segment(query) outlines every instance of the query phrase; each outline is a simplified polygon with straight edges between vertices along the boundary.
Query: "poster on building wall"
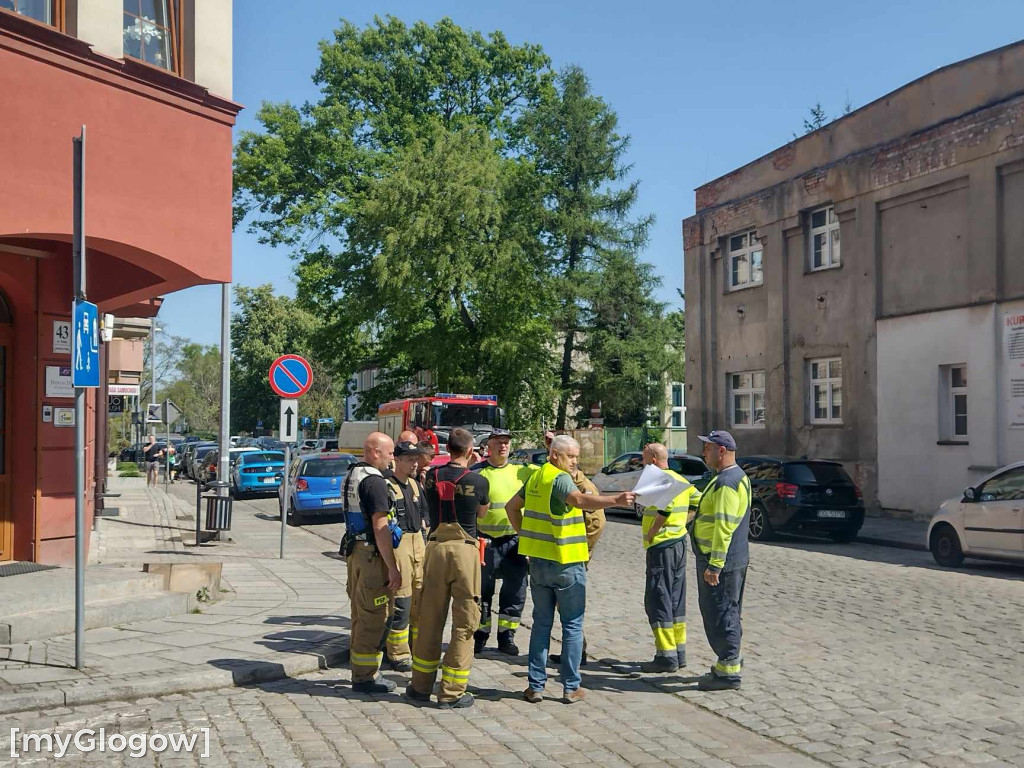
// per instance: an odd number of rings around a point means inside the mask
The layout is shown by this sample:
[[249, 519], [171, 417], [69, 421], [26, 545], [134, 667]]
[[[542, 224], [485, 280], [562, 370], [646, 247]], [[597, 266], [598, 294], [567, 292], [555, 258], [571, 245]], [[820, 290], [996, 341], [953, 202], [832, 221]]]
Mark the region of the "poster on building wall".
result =
[[1003, 348], [1007, 391], [1007, 405], [1008, 429], [1024, 429], [1024, 311], [1004, 312], [1004, 324], [1003, 328], [1004, 340]]

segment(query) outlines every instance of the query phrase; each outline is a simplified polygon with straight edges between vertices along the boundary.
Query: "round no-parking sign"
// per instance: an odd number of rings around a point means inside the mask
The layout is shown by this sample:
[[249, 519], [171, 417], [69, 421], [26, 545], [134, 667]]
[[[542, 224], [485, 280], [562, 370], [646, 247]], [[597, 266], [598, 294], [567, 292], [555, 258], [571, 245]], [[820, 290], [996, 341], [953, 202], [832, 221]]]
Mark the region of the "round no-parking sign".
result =
[[289, 399], [294, 399], [306, 394], [312, 385], [312, 370], [308, 362], [300, 356], [291, 354], [285, 354], [276, 359], [269, 369], [269, 383], [274, 392], [282, 398]]

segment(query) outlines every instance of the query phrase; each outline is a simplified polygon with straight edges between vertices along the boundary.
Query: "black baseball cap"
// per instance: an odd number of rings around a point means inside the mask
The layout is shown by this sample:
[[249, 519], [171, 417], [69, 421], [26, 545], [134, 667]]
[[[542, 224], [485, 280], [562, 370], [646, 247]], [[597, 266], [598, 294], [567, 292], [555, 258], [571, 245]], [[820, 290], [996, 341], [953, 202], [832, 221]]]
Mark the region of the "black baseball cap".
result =
[[506, 429], [494, 429], [488, 436], [488, 440], [495, 437], [510, 437], [511, 435], [510, 431]]
[[396, 444], [394, 454], [396, 457], [407, 456], [419, 456], [426, 455], [424, 451], [416, 444], [410, 441], [404, 441]]
[[706, 436], [698, 436], [700, 440], [706, 443], [712, 443], [725, 448], [730, 451], [736, 451], [736, 442], [729, 432], [722, 430], [713, 430]]

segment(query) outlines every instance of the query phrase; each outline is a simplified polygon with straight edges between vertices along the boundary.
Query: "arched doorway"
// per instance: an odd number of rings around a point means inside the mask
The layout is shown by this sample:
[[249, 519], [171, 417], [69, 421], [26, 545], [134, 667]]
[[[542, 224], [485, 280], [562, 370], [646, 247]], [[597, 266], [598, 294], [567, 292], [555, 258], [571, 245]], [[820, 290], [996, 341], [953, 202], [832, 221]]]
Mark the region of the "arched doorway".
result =
[[11, 392], [11, 371], [13, 332], [13, 316], [8, 301], [0, 290], [0, 561], [9, 560], [13, 557], [13, 535], [10, 498], [11, 493], [10, 460], [10, 449], [13, 444], [10, 438], [11, 426], [10, 402]]

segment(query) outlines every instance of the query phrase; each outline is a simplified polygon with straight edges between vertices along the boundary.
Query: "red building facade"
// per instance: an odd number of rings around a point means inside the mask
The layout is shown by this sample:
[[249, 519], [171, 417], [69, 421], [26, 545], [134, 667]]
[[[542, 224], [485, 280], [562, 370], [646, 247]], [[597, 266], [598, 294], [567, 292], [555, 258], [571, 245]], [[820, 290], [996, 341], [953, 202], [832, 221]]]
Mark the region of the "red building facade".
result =
[[[232, 129], [239, 105], [182, 76], [182, 61], [170, 71], [127, 57], [118, 58], [62, 31], [64, 24], [46, 24], [0, 9], [0, 431], [0, 558], [62, 564], [74, 561], [74, 429], [60, 425], [73, 401], [62, 367], [70, 366], [70, 350], [60, 339], [60, 323], [69, 320], [72, 295], [72, 139], [86, 126], [85, 185], [88, 297], [105, 313], [134, 317], [153, 315], [158, 296], [197, 284], [231, 281], [231, 185]], [[90, 524], [95, 477], [96, 392], [88, 398], [87, 494]], [[173, 1], [164, 5], [177, 15], [179, 33], [184, 37], [190, 29], [181, 9]], [[176, 50], [187, 51], [187, 40], [178, 38]], [[53, 6], [66, 14], [63, 2]], [[105, 402], [98, 415], [106, 418]]]

